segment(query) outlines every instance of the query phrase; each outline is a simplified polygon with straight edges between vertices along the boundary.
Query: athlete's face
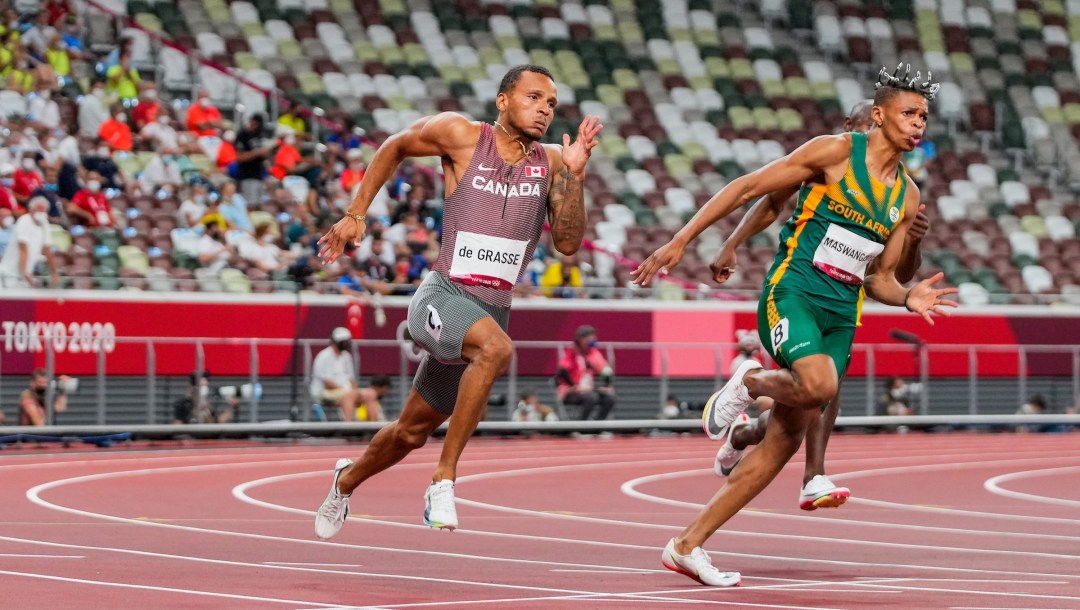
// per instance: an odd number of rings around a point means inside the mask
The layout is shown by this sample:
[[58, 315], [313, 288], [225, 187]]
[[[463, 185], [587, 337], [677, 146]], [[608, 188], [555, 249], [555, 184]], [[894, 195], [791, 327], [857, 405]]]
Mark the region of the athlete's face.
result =
[[496, 102], [499, 110], [508, 124], [531, 140], [538, 141], [545, 135], [552, 120], [557, 102], [557, 92], [554, 82], [549, 78], [536, 72], [523, 72], [512, 91], [498, 95]]
[[901, 91], [883, 104], [873, 108], [872, 113], [875, 123], [879, 124], [887, 140], [902, 151], [910, 151], [918, 146], [926, 129], [928, 118], [928, 103], [925, 97], [918, 93], [907, 91]]

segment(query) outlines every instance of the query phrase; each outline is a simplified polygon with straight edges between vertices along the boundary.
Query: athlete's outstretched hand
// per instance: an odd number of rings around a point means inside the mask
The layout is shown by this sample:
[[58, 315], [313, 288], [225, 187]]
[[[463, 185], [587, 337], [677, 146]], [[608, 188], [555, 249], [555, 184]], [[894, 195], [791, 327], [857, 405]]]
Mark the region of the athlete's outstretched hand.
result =
[[632, 270], [630, 274], [634, 283], [644, 286], [649, 286], [652, 279], [656, 274], [666, 275], [681, 261], [685, 247], [674, 241], [671, 241], [659, 248], [642, 262], [636, 269]]
[[324, 264], [333, 263], [342, 253], [347, 243], [351, 241], [358, 247], [366, 227], [366, 223], [352, 217], [346, 216], [333, 225], [329, 231], [318, 241], [318, 245], [322, 246], [318, 253]]
[[931, 325], [935, 324], [930, 314], [946, 316], [951, 315], [945, 307], [955, 308], [959, 305], [954, 301], [942, 299], [943, 295], [959, 293], [957, 288], [936, 289], [932, 286], [944, 278], [944, 272], [939, 272], [933, 276], [915, 284], [909, 291], [905, 299], [905, 305], [909, 310], [922, 316]]
[[722, 247], [714, 259], [710, 264], [710, 269], [713, 274], [713, 278], [716, 283], [721, 284], [728, 280], [734, 272], [737, 264], [737, 258], [734, 249]]
[[603, 127], [597, 116], [588, 115], [584, 118], [579, 126], [576, 140], [571, 145], [570, 134], [563, 134], [563, 146], [562, 157], [563, 163], [567, 170], [573, 174], [582, 174], [591, 155], [592, 149], [599, 144], [596, 137]]
[[926, 204], [920, 204], [918, 212], [914, 221], [908, 231], [907, 235], [908, 239], [920, 241], [924, 238], [928, 231], [930, 226], [930, 222], [928, 217], [925, 213], [926, 208]]

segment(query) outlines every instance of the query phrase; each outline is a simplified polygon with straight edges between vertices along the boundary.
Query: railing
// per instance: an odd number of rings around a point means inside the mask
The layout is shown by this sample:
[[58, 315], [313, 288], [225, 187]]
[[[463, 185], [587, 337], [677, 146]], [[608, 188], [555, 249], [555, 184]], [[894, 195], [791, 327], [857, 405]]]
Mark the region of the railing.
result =
[[[865, 415], [872, 416], [882, 390], [879, 380], [897, 374], [923, 384], [910, 400], [919, 415], [937, 415], [931, 381], [944, 379], [953, 386], [951, 412], [958, 411], [957, 401], [966, 399], [966, 414], [975, 415], [987, 412], [979, 404], [992, 398], [1001, 403], [1000, 389], [992, 396], [982, 387], [990, 378], [1005, 379], [1015, 386], [1015, 406], [1025, 403], [1035, 382], [1051, 377], [1071, 402], [1080, 397], [1080, 345], [944, 345], [856, 344], [852, 351], [851, 378], [865, 384]], [[241, 376], [253, 386], [269, 379], [291, 378], [289, 404], [299, 408], [301, 421], [311, 420], [307, 386], [315, 353], [327, 345], [325, 339], [111, 337], [99, 333], [86, 341], [80, 358], [93, 354], [96, 385], [93, 401], [96, 424], [106, 424], [109, 401], [106, 391], [110, 353], [124, 346], [129, 360], [132, 347], [142, 346], [145, 365], [135, 375], [145, 375], [147, 424], [158, 424], [158, 389], [159, 377], [206, 371], [208, 359], [230, 359], [232, 376]], [[658, 407], [664, 403], [672, 387], [696, 382], [695, 390], [719, 387], [726, 380], [728, 365], [736, 349], [735, 343], [605, 342], [600, 345], [616, 372], [616, 388], [634, 388], [634, 395], [626, 398]], [[374, 373], [396, 375], [396, 407], [403, 404], [422, 352], [411, 343], [393, 340], [354, 340], [351, 350], [359, 370], [367, 377]], [[520, 341], [514, 343], [514, 356], [505, 379], [505, 395], [515, 398], [525, 380], [551, 379], [558, 359], [570, 341]], [[65, 343], [44, 335], [41, 342], [45, 366], [51, 378], [66, 371], [57, 369], [57, 346]], [[255, 424], [265, 419], [260, 412], [260, 395], [251, 395], [243, 420]], [[11, 335], [0, 334], [0, 356], [11, 358], [22, 350]], [[162, 352], [171, 356], [169, 375], [163, 375]], [[53, 388], [48, 388], [46, 399], [52, 421]], [[1031, 361], [1039, 363], [1037, 379], [1032, 380]], [[907, 362], [905, 354], [911, 354], [910, 366], [897, 367], [897, 362]], [[186, 346], [191, 352], [178, 355], [177, 346]], [[0, 384], [8, 376], [0, 365]], [[544, 393], [554, 393], [554, 387], [546, 384]], [[987, 361], [997, 370], [985, 370]], [[283, 365], [285, 352], [291, 358]], [[507, 416], [514, 405], [507, 404]]]

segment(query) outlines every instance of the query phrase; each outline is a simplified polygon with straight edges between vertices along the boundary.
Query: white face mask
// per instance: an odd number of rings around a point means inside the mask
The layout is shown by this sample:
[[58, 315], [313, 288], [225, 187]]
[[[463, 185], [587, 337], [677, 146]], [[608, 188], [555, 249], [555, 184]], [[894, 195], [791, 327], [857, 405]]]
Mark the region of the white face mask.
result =
[[208, 97], [204, 97], [199, 99], [199, 105], [204, 108], [208, 108], [211, 107], [211, 101]]
[[116, 121], [123, 123], [127, 121], [127, 117], [126, 113], [118, 113], [115, 118]]
[[110, 155], [110, 149], [107, 147], [102, 146], [98, 148], [97, 152], [99, 157], [109, 157]]
[[158, 117], [158, 122], [162, 125], [166, 126], [170, 124], [170, 117], [166, 115], [165, 115]]
[[34, 212], [31, 217], [39, 224], [46, 224], [48, 221], [48, 216], [46, 212]]
[[290, 145], [294, 145], [295, 143], [295, 137], [293, 136], [286, 136], [283, 140], [285, 144]]
[[44, 90], [40, 92], [40, 96], [45, 100], [49, 100], [51, 96], [51, 91], [49, 90]]
[[95, 193], [99, 192], [101, 187], [100, 181], [96, 180], [91, 180], [87, 183], [87, 187], [90, 192]]
[[7, 228], [13, 225], [15, 221], [14, 217], [10, 216], [5, 216], [0, 222], [0, 227]]
[[152, 101], [157, 99], [157, 94], [156, 90], [152, 89], [145, 91], [145, 98]]
[[92, 91], [92, 95], [96, 98], [100, 100], [105, 98], [106, 93], [103, 88], [97, 88]]
[[35, 170], [37, 167], [36, 163], [34, 159], [27, 158], [22, 160], [22, 166], [25, 170], [30, 171]]
[[54, 148], [57, 144], [58, 142], [57, 138], [53, 137], [49, 137], [45, 142], [46, 146], [50, 149]]
[[205, 399], [209, 396], [210, 390], [209, 386], [205, 385], [201, 385], [199, 389], [199, 396], [201, 399]]

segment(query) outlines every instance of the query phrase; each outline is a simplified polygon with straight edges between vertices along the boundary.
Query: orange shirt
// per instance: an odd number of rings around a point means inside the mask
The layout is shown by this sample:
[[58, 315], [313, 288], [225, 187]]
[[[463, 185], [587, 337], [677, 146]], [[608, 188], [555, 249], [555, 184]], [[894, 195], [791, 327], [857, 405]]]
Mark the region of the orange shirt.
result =
[[219, 122], [221, 119], [221, 112], [215, 107], [204, 108], [198, 104], [194, 104], [188, 109], [187, 118], [187, 129], [194, 132], [199, 136], [210, 136], [215, 135], [214, 129], [197, 129], [198, 125], [209, 122]]
[[133, 147], [133, 139], [130, 127], [125, 123], [118, 122], [113, 118], [109, 118], [101, 124], [98, 135], [114, 150], [127, 151], [131, 151]]
[[365, 170], [361, 168], [354, 169], [352, 168], [346, 168], [342, 173], [340, 179], [341, 185], [346, 192], [351, 194], [352, 190], [357, 184], [361, 182], [365, 174]]
[[230, 142], [223, 140], [218, 150], [217, 163], [217, 167], [220, 169], [226, 167], [237, 160], [237, 153], [234, 145]]
[[298, 150], [294, 146], [282, 143], [278, 148], [277, 152], [274, 157], [271, 174], [280, 181], [296, 167], [298, 161], [302, 158]]

